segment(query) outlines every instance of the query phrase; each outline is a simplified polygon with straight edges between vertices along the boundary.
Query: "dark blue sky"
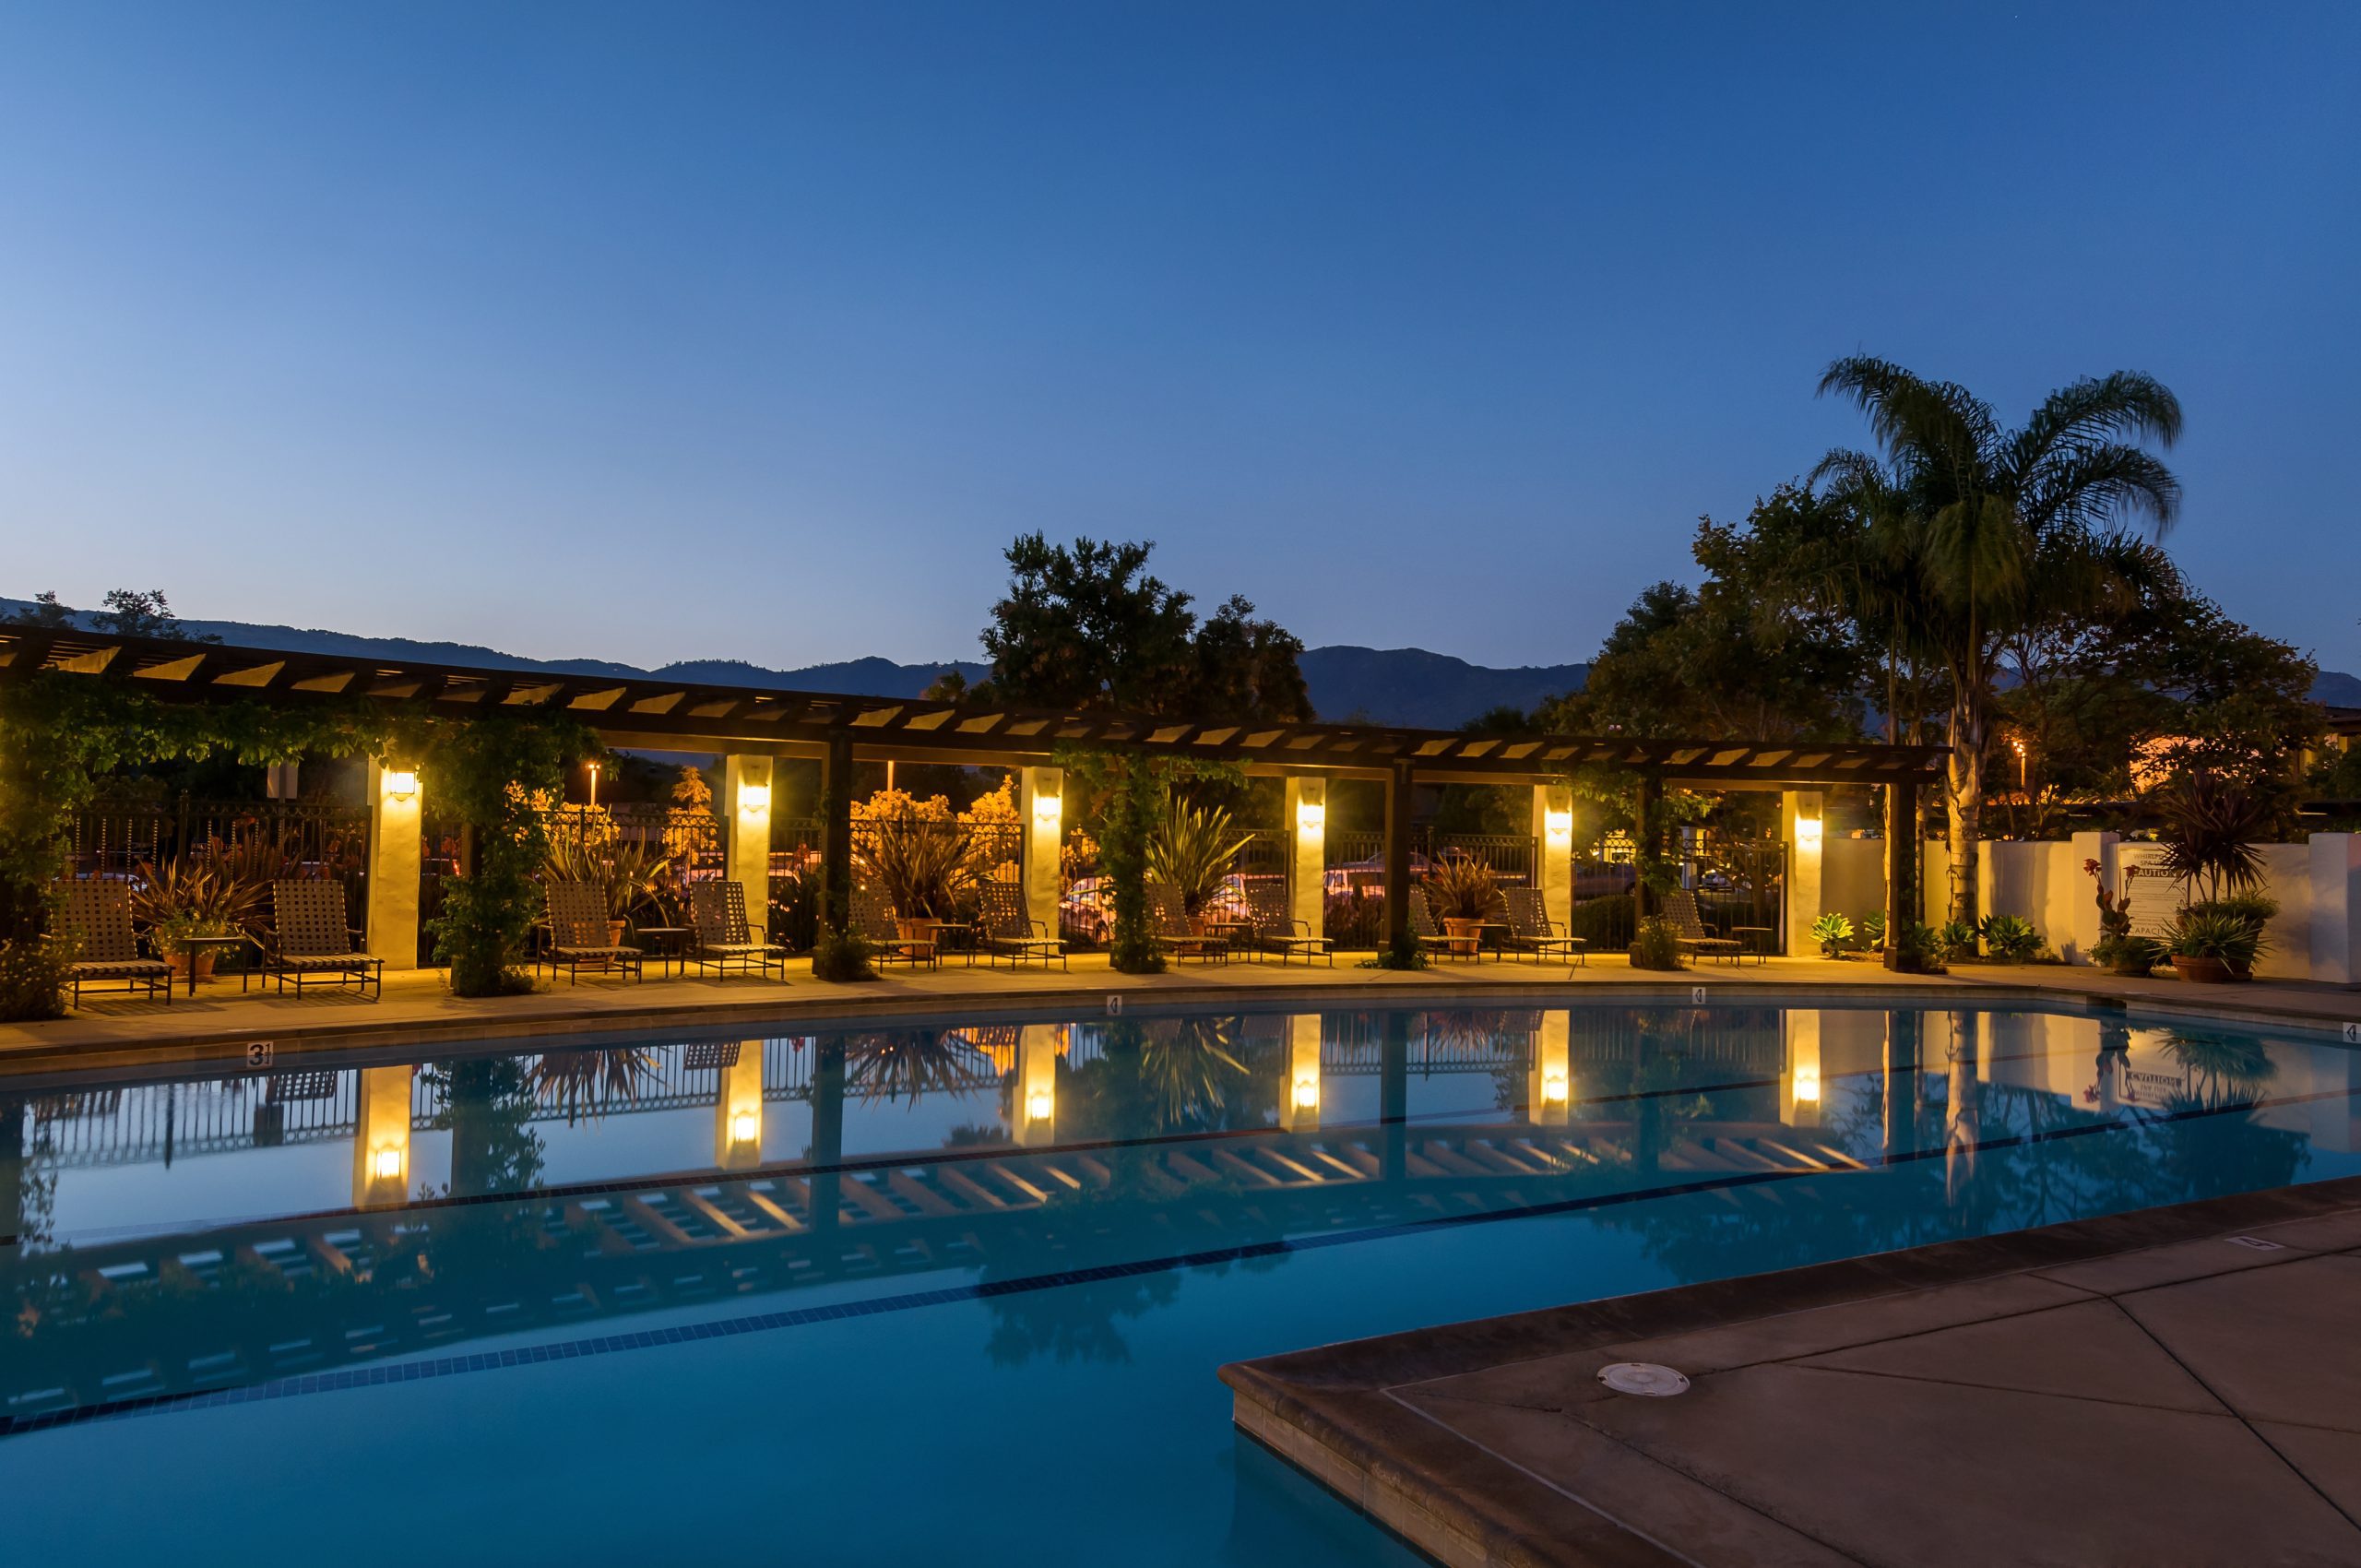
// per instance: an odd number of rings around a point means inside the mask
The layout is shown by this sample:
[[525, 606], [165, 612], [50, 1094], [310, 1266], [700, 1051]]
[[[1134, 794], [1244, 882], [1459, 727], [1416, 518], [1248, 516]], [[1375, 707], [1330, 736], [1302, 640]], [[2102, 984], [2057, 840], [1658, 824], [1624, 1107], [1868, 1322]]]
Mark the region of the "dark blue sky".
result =
[[1975, 386], [2012, 415], [2074, 375], [2129, 366], [2160, 374], [2187, 404], [2180, 558], [2234, 613], [2355, 669], [2361, 539], [2346, 474], [2361, 414], [2361, 6], [1569, 6], [1565, 5], [554, 6], [55, 4], [0, 11], [0, 594], [161, 585], [184, 612], [479, 641], [529, 654], [813, 659], [968, 655], [1015, 530], [1155, 538], [1164, 576], [1208, 600], [1242, 590], [1312, 643], [1417, 644], [1496, 664], [1582, 659], [1648, 580], [1685, 573], [1693, 517], [1732, 515], [1860, 426], [1811, 388], [1832, 356], [1864, 350]]

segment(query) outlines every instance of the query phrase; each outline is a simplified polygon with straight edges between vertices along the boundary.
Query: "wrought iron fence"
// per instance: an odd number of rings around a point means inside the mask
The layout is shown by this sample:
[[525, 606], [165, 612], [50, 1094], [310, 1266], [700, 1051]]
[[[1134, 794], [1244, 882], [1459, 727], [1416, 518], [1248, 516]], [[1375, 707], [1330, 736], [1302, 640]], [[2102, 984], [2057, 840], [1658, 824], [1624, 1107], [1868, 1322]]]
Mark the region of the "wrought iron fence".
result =
[[263, 847], [278, 851], [279, 870], [290, 877], [333, 877], [345, 886], [349, 923], [365, 926], [369, 821], [367, 811], [356, 803], [324, 800], [205, 801], [184, 793], [166, 798], [102, 796], [77, 813], [66, 835], [70, 873], [136, 881], [143, 862], [160, 867], [173, 860], [197, 861], [236, 851], [254, 863], [253, 851]]
[[1683, 883], [1695, 894], [1701, 918], [1709, 928], [1725, 934], [1744, 929], [1769, 952], [1784, 952], [1786, 846], [1782, 841], [1732, 837], [1710, 827], [1684, 829], [1681, 845]]

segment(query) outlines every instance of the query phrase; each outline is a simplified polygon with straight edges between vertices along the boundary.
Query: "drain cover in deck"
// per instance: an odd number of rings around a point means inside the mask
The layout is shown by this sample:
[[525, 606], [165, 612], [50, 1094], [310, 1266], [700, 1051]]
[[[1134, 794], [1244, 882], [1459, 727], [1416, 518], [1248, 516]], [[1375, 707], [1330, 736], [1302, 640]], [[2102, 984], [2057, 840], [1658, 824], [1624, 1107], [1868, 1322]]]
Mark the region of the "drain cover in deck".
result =
[[1619, 1362], [1608, 1365], [1597, 1373], [1600, 1382], [1615, 1392], [1648, 1397], [1670, 1397], [1686, 1392], [1691, 1386], [1690, 1378], [1676, 1370], [1660, 1364], [1639, 1362]]

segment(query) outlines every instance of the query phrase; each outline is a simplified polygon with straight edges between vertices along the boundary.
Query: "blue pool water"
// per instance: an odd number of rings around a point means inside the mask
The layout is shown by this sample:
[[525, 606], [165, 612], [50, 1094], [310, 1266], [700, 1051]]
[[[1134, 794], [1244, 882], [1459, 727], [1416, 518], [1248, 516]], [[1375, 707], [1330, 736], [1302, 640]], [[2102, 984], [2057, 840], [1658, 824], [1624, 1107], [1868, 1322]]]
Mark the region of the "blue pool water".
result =
[[521, 1054], [375, 1051], [242, 1075], [181, 1070], [0, 1084], [0, 1397], [6, 1560], [244, 1563], [332, 1552], [340, 1563], [602, 1562], [1394, 1564], [1414, 1556], [1230, 1430], [1218, 1363], [1318, 1343], [2360, 1171], [2361, 1055], [2324, 1039], [2025, 1010], [1584, 1006], [1224, 1015], [841, 1029], [754, 1039], [694, 1036]]

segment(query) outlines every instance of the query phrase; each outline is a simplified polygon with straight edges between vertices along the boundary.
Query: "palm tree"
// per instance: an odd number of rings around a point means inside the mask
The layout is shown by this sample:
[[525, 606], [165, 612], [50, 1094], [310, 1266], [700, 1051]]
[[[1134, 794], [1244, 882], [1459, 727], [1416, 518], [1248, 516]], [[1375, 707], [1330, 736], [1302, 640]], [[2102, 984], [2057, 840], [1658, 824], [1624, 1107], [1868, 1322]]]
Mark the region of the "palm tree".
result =
[[1990, 406], [1956, 384], [1930, 382], [1886, 361], [1856, 356], [1832, 363], [1819, 390], [1850, 399], [1866, 414], [1882, 457], [1840, 448], [1821, 460], [1813, 480], [1834, 479], [1833, 493], [1869, 506], [1878, 577], [1902, 588], [1909, 635], [1948, 678], [1951, 690], [1946, 795], [1952, 920], [1974, 921], [1984, 767], [1996, 682], [2004, 648], [2045, 629], [2105, 614], [2154, 586], [2169, 564], [2131, 529], [2143, 520], [2161, 535], [2177, 514], [2180, 484], [2145, 444], [2169, 447], [2181, 433], [2182, 412], [2175, 396], [2153, 377], [2129, 371], [2082, 380], [2051, 394], [2020, 430], [2005, 429]]

